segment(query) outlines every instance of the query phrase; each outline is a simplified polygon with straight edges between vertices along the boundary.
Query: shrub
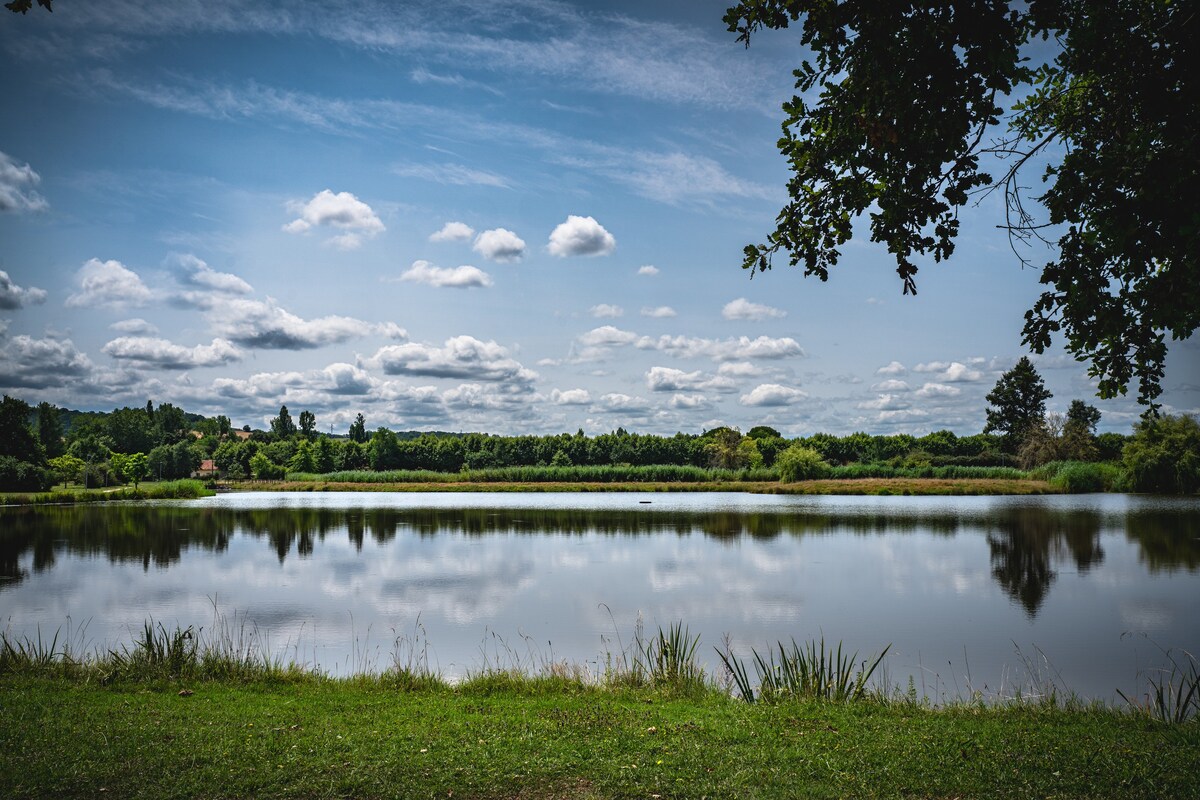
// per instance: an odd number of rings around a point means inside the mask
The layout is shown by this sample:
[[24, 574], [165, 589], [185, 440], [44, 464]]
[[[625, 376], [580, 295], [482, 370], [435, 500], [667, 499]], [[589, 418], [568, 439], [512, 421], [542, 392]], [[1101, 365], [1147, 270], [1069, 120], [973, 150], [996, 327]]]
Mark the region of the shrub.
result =
[[799, 444], [794, 444], [777, 456], [775, 466], [781, 482], [793, 482], [801, 480], [808, 480], [826, 476], [830, 473], [830, 467], [816, 450]]
[[1134, 491], [1174, 494], [1194, 494], [1200, 491], [1200, 425], [1194, 417], [1183, 415], [1177, 416], [1165, 415], [1144, 420], [1135, 425], [1134, 435], [1123, 448], [1123, 461], [1128, 474], [1131, 487]]
[[0, 490], [11, 491], [43, 491], [49, 489], [53, 482], [52, 474], [40, 466], [27, 462], [21, 461], [11, 456], [0, 456]]

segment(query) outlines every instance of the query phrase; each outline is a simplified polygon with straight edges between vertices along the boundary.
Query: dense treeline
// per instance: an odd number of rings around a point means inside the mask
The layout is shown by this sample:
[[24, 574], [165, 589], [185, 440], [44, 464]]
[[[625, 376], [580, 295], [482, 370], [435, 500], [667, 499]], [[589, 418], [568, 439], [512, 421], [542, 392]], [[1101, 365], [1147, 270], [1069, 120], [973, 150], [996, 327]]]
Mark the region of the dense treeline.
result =
[[1065, 416], [1044, 415], [1044, 393], [1035, 392], [1034, 421], [995, 423], [989, 409], [991, 431], [963, 437], [944, 429], [921, 436], [819, 433], [790, 439], [764, 425], [744, 433], [724, 426], [698, 434], [663, 436], [616, 431], [590, 437], [581, 432], [539, 436], [402, 432], [379, 428], [370, 434], [360, 413], [344, 437], [319, 434], [315, 415], [305, 409], [295, 421], [285, 405], [266, 430], [234, 430], [227, 417], [204, 418], [167, 403], [104, 413], [71, 412], [43, 402], [36, 408], [6, 395], [0, 420], [0, 489], [43, 490], [55, 483], [95, 485], [185, 478], [207, 469], [206, 477], [228, 479], [280, 479], [290, 475], [389, 473], [491, 473], [528, 468], [557, 469], [563, 474], [593, 474], [583, 468], [608, 469], [602, 474], [660, 474], [645, 467], [674, 468], [672, 482], [718, 470], [759, 480], [864, 477], [966, 475], [1025, 475], [1020, 470], [1039, 469], [1035, 474], [1069, 491], [1130, 490], [1193, 493], [1200, 490], [1200, 427], [1191, 416], [1149, 418], [1136, 425], [1134, 436], [1093, 432], [1100, 413], [1077, 400]]

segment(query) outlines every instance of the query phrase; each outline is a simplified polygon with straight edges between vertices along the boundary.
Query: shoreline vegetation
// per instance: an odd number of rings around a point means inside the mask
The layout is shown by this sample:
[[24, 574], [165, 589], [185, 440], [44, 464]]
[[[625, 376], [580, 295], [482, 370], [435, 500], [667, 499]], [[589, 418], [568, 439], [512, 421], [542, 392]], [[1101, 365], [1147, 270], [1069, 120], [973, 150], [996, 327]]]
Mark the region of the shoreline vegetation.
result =
[[81, 656], [58, 641], [0, 639], [0, 776], [9, 797], [213, 797], [341, 797], [422, 796], [555, 798], [748, 796], [879, 797], [1200, 797], [1200, 676], [1195, 659], [1170, 656], [1171, 672], [1148, 675], [1144, 688], [1122, 706], [1084, 702], [1052, 684], [1020, 686], [1005, 697], [974, 695], [934, 702], [919, 696], [910, 678], [907, 691], [877, 669], [883, 653], [860, 657], [820, 641], [785, 645], [740, 659], [727, 645], [717, 650], [724, 668], [709, 676], [696, 661], [700, 642], [681, 623], [645, 637], [639, 631], [626, 649], [585, 665], [532, 659], [504, 646], [460, 682], [450, 683], [430, 668], [420, 623], [411, 637], [398, 637], [390, 669], [335, 677], [261, 653], [254, 632], [217, 622], [212, 633], [147, 625], [132, 645]]

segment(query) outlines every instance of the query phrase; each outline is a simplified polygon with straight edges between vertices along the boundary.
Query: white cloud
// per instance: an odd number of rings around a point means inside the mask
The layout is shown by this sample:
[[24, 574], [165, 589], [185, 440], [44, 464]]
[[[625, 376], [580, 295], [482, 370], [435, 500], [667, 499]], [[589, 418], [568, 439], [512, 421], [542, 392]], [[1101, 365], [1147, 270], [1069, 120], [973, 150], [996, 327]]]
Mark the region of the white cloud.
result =
[[801, 390], [777, 384], [760, 384], [748, 393], [739, 397], [739, 402], [744, 406], [772, 407], [792, 405], [807, 399], [808, 395]]
[[861, 409], [869, 409], [890, 411], [907, 409], [911, 407], [910, 402], [896, 395], [884, 393], [874, 400], [861, 402], [856, 406]]
[[591, 397], [589, 391], [579, 388], [563, 391], [556, 389], [551, 392], [551, 401], [556, 404], [561, 405], [584, 405], [591, 402]]
[[726, 362], [719, 365], [717, 372], [721, 375], [732, 377], [753, 377], [761, 374], [762, 370], [751, 362], [741, 361], [743, 362]]
[[66, 307], [82, 307], [119, 309], [129, 306], [146, 305], [152, 298], [152, 292], [147, 288], [138, 275], [116, 260], [102, 261], [94, 258], [86, 261], [77, 274], [81, 290], [66, 299]]
[[282, 308], [270, 297], [266, 302], [241, 298], [230, 298], [208, 308], [209, 319], [219, 334], [243, 346], [266, 349], [299, 350], [316, 348], [379, 332], [395, 337], [404, 331], [391, 323], [379, 327], [357, 319], [341, 316], [330, 316], [306, 320]]
[[477, 287], [489, 287], [494, 284], [490, 275], [476, 267], [469, 265], [464, 265], [454, 268], [443, 268], [435, 266], [424, 260], [417, 260], [401, 276], [399, 280], [418, 283], [436, 287], [466, 288]]
[[787, 311], [761, 304], [752, 302], [745, 298], [738, 298], [728, 303], [723, 307], [722, 316], [727, 320], [742, 320], [761, 321], [771, 318], [781, 318], [787, 316]]
[[245, 280], [231, 273], [215, 271], [205, 262], [192, 254], [172, 254], [168, 259], [174, 270], [177, 278], [181, 284], [196, 287], [200, 289], [225, 294], [244, 295], [252, 293], [253, 289]]
[[326, 241], [343, 249], [355, 249], [360, 245], [363, 236], [372, 237], [384, 231], [385, 226], [369, 205], [361, 201], [353, 193], [341, 192], [334, 194], [329, 188], [318, 192], [308, 203], [289, 202], [289, 210], [299, 215], [296, 219], [282, 226], [283, 231], [295, 234], [305, 233], [316, 227], [326, 226], [343, 232], [339, 235]]
[[643, 265], [638, 269], [637, 274], [640, 276], [655, 276], [660, 274], [660, 270], [656, 267], [652, 265]]
[[19, 335], [0, 342], [0, 386], [7, 388], [23, 388], [42, 389], [67, 385], [78, 388], [81, 380], [89, 378], [95, 368], [86, 355], [78, 351], [70, 339], [50, 337], [35, 339], [27, 335]]
[[389, 376], [401, 374], [448, 378], [461, 378], [483, 381], [513, 381], [527, 384], [538, 378], [537, 373], [523, 366], [512, 358], [508, 350], [494, 341], [485, 342], [465, 334], [447, 339], [443, 347], [419, 343], [386, 346], [378, 350], [375, 355], [362, 361], [367, 367], [380, 369]]
[[919, 364], [913, 368], [914, 372], [923, 373], [935, 373], [935, 382], [971, 382], [981, 380], [984, 376], [981, 371], [970, 368], [959, 362], [948, 362], [936, 361]]
[[876, 375], [897, 376], [907, 374], [907, 368], [899, 362], [892, 360], [889, 364], [876, 370]]
[[136, 362], [140, 365], [158, 367], [163, 369], [180, 370], [224, 365], [242, 359], [242, 352], [230, 342], [219, 338], [214, 339], [210, 345], [200, 345], [190, 348], [175, 344], [165, 339], [157, 338], [128, 336], [115, 339], [102, 346], [102, 352], [116, 359]]
[[474, 229], [465, 223], [457, 221], [450, 221], [445, 223], [441, 229], [435, 232], [428, 237], [430, 242], [440, 242], [463, 241], [469, 240], [475, 233]]
[[569, 214], [567, 220], [554, 228], [549, 238], [548, 251], [552, 254], [560, 257], [577, 256], [592, 256], [607, 255], [613, 252], [616, 246], [615, 238], [599, 223], [591, 216], [584, 217]]
[[753, 340], [745, 336], [720, 340], [692, 337], [663, 335], [657, 339], [645, 336], [638, 340], [636, 346], [640, 349], [661, 351], [682, 358], [707, 357], [717, 361], [756, 359], [780, 359], [806, 356], [805, 352], [795, 340], [789, 337], [775, 338], [760, 336]]
[[157, 334], [158, 330], [156, 326], [141, 318], [132, 318], [113, 323], [108, 327], [119, 332], [131, 335], [150, 335]]
[[888, 379], [875, 384], [871, 387], [871, 391], [878, 392], [905, 392], [910, 391], [910, 387], [905, 381], [897, 379]]
[[930, 382], [925, 384], [922, 388], [916, 391], [916, 396], [923, 398], [943, 398], [956, 397], [961, 394], [961, 389], [957, 387], [939, 383]]
[[30, 305], [44, 303], [48, 293], [43, 289], [32, 287], [21, 287], [14, 283], [6, 271], [0, 270], [0, 310], [15, 310]]
[[670, 306], [659, 306], [657, 307], [643, 307], [640, 312], [642, 316], [653, 318], [672, 318], [677, 316], [677, 312]]
[[672, 409], [681, 410], [690, 410], [694, 409], [705, 408], [711, 405], [708, 399], [702, 394], [689, 394], [675, 393], [670, 399], [669, 404]]
[[40, 182], [40, 175], [28, 164], [20, 164], [0, 150], [0, 212], [42, 211], [48, 208], [48, 203], [34, 189]]
[[634, 343], [638, 338], [638, 334], [622, 330], [611, 325], [604, 325], [580, 335], [572, 345], [572, 360], [577, 362], [601, 360], [611, 355], [611, 348], [624, 346]]
[[639, 413], [648, 411], [650, 406], [645, 399], [628, 395], [623, 393], [608, 393], [600, 397], [600, 404], [608, 411], [632, 413]]
[[497, 228], [484, 231], [477, 236], [473, 245], [473, 249], [488, 259], [504, 263], [518, 262], [523, 256], [526, 248], [526, 243], [512, 231], [502, 228]]
[[722, 197], [738, 197], [776, 200], [780, 193], [776, 188], [754, 183], [733, 175], [713, 159], [678, 152], [670, 153], [640, 151], [623, 155], [620, 165], [598, 164], [598, 168], [605, 169], [613, 179], [626, 184], [642, 196], [668, 204], [697, 203], [706, 204]]
[[454, 163], [445, 163], [441, 164], [411, 164], [397, 165], [392, 169], [398, 176], [416, 178], [445, 185], [462, 186], [480, 185], [501, 188], [509, 188], [508, 182], [500, 175]]
[[620, 306], [608, 304], [598, 304], [589, 309], [589, 313], [596, 318], [617, 318], [622, 316], [624, 311]]
[[736, 384], [730, 378], [723, 376], [709, 376], [699, 371], [687, 372], [674, 368], [655, 366], [647, 371], [645, 377], [648, 388], [652, 391], [710, 391], [727, 392], [736, 391]]

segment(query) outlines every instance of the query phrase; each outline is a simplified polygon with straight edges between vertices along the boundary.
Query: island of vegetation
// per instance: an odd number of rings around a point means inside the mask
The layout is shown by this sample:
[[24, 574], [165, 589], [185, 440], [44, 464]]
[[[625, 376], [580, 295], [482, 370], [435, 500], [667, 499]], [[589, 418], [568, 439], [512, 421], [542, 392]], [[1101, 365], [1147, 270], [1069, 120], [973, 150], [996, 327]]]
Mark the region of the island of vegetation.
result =
[[1049, 394], [1031, 362], [1023, 357], [989, 393], [986, 430], [966, 437], [941, 429], [922, 436], [819, 433], [789, 439], [764, 424], [745, 432], [723, 426], [699, 434], [651, 435], [617, 431], [589, 437], [582, 432], [540, 436], [507, 436], [473, 433], [369, 431], [361, 412], [343, 436], [320, 433], [314, 413], [301, 410], [296, 421], [284, 405], [267, 430], [235, 429], [225, 415], [207, 418], [166, 403], [102, 412], [79, 412], [5, 396], [0, 411], [0, 487], [9, 502], [81, 502], [93, 500], [196, 497], [219, 488], [241, 490], [736, 491], [842, 494], [1017, 494], [1118, 491], [1194, 494], [1200, 490], [1200, 427], [1194, 417], [1147, 414], [1129, 435], [1096, 432], [1100, 411], [1074, 399], [1065, 415], [1045, 413]]

